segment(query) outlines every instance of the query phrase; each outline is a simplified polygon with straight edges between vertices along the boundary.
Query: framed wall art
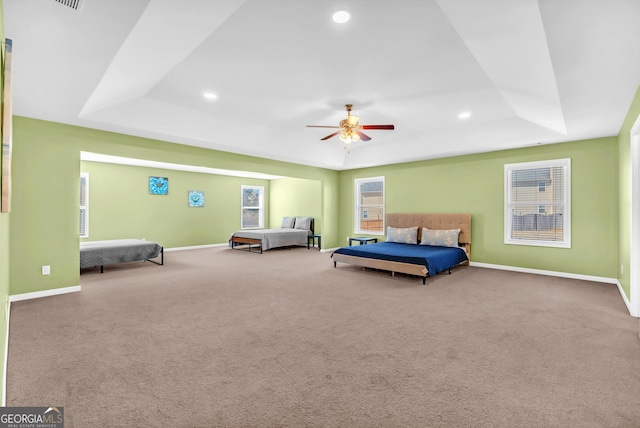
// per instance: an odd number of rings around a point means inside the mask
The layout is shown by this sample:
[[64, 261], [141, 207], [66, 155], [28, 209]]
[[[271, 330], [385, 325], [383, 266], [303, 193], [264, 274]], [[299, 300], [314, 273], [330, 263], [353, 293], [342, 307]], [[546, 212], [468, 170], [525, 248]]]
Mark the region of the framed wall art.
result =
[[168, 195], [168, 177], [161, 177], [149, 176], [148, 186], [150, 194], [159, 195]]
[[191, 207], [204, 207], [205, 200], [204, 197], [204, 192], [202, 191], [188, 191], [188, 206]]

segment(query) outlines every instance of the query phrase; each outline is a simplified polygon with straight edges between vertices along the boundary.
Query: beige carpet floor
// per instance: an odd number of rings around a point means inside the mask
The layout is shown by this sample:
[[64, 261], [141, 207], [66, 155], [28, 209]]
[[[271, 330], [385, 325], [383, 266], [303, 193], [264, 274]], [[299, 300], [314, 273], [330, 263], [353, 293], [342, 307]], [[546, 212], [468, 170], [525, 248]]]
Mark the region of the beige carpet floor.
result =
[[462, 266], [428, 280], [424, 286], [418, 278], [350, 267], [334, 268], [329, 254], [303, 248], [273, 250], [257, 255], [222, 247], [165, 253], [165, 267], [141, 262], [84, 271], [81, 276], [82, 292], [13, 303], [11, 309], [7, 386], [7, 406], [65, 406], [66, 427], [640, 427], [640, 347], [637, 319], [630, 317], [615, 285]]

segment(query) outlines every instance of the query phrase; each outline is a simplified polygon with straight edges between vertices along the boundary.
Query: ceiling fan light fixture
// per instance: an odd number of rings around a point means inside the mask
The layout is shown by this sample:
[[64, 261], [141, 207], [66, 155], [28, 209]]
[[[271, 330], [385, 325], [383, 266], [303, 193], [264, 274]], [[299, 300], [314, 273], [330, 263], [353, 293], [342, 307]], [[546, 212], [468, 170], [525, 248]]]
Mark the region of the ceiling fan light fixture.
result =
[[364, 130], [393, 130], [395, 129], [394, 125], [358, 125], [359, 117], [351, 115], [353, 104], [346, 104], [347, 118], [340, 121], [339, 126], [311, 125], [307, 125], [307, 127], [330, 128], [336, 128], [337, 130], [321, 139], [322, 142], [337, 135], [341, 141], [345, 144], [345, 149], [347, 149], [347, 145], [359, 141], [368, 141], [372, 139], [362, 131]]
[[360, 138], [357, 133], [352, 131], [353, 130], [349, 130], [342, 133], [339, 138], [342, 141], [346, 144], [349, 144], [356, 141], [360, 140]]
[[344, 11], [338, 11], [333, 14], [332, 19], [337, 23], [345, 23], [350, 20], [350, 15], [348, 12]]

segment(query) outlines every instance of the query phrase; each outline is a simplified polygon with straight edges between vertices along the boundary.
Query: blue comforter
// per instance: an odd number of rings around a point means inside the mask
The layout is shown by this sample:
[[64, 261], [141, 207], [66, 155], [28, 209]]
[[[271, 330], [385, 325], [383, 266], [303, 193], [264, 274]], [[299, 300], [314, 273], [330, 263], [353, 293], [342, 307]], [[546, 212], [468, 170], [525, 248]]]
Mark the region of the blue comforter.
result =
[[446, 247], [398, 243], [383, 242], [372, 244], [344, 247], [338, 249], [334, 253], [360, 257], [391, 261], [422, 265], [428, 269], [429, 276], [433, 276], [441, 272], [468, 260], [466, 253], [462, 248]]

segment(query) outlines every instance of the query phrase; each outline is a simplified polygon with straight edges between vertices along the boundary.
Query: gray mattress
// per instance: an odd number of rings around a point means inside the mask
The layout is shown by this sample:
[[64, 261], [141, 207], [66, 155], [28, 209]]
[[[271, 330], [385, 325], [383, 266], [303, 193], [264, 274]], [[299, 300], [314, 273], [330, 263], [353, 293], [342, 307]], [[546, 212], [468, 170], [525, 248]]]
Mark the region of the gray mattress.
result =
[[82, 242], [80, 244], [80, 268], [86, 268], [133, 261], [139, 261], [146, 260], [158, 257], [162, 249], [162, 247], [156, 243], [137, 239], [121, 239], [117, 240], [113, 240]]
[[268, 250], [272, 248], [301, 245], [307, 245], [308, 241], [308, 236], [312, 234], [310, 230], [283, 228], [279, 229], [269, 229], [249, 230], [239, 231], [234, 233], [233, 236], [237, 237], [257, 239], [261, 240], [262, 244], [262, 250]]

